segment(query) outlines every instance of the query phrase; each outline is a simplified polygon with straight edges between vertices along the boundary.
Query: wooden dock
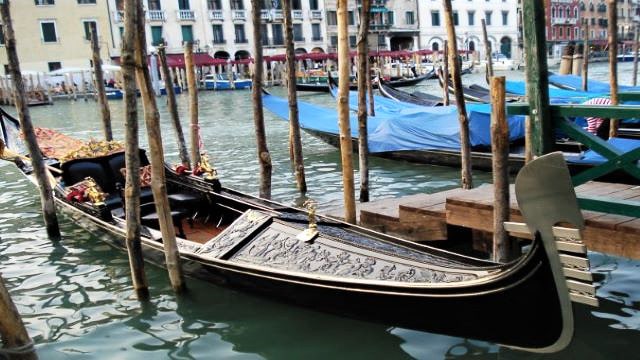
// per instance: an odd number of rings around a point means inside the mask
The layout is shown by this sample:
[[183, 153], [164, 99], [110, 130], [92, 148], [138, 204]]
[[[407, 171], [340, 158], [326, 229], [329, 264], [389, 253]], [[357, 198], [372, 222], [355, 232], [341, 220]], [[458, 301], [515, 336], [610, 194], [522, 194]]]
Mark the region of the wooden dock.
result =
[[[428, 241], [447, 240], [447, 231], [453, 227], [460, 227], [474, 230], [477, 238], [491, 239], [493, 219], [493, 185], [486, 184], [471, 190], [453, 189], [432, 194], [419, 194], [398, 198], [384, 199], [358, 205], [359, 225], [414, 241]], [[640, 259], [640, 218], [636, 218], [590, 211], [583, 211], [586, 225], [583, 240], [590, 250], [637, 259]], [[575, 188], [578, 196], [594, 196], [607, 198], [613, 200], [633, 200], [640, 201], [640, 186], [597, 182], [589, 182]], [[511, 185], [511, 221], [523, 221]], [[324, 214], [335, 217], [342, 217], [343, 209], [335, 209]]]

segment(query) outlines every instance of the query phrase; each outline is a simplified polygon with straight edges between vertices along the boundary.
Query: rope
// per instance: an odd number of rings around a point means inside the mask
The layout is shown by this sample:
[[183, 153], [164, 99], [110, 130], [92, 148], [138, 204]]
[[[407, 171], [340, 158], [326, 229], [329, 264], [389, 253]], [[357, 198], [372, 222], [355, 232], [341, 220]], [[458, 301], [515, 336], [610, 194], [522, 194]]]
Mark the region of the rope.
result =
[[19, 355], [25, 355], [34, 352], [35, 350], [34, 344], [32, 340], [29, 340], [29, 342], [23, 345], [11, 348], [0, 348], [0, 358], [10, 360], [12, 356]]

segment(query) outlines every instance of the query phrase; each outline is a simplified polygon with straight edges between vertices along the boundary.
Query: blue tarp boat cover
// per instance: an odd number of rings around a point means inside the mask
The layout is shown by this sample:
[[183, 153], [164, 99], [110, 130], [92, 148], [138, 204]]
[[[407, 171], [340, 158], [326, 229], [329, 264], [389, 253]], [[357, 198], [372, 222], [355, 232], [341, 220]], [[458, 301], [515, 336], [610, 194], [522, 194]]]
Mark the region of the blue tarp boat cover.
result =
[[[407, 150], [450, 149], [460, 149], [460, 140], [458, 116], [455, 106], [443, 107], [427, 107], [401, 104], [385, 98], [376, 97], [376, 117], [368, 117], [369, 147], [371, 152], [399, 151]], [[298, 101], [300, 124], [303, 129], [320, 131], [336, 135], [339, 134], [337, 110]], [[490, 105], [475, 105], [469, 108], [470, 140], [472, 146], [490, 145]], [[263, 97], [263, 106], [281, 118], [288, 121], [288, 103], [286, 99], [266, 94]], [[509, 117], [510, 139], [515, 140], [524, 137], [524, 117], [520, 116]], [[350, 116], [351, 136], [357, 138], [358, 134], [357, 117], [351, 112]]]
[[[608, 97], [607, 93], [591, 91], [585, 92], [581, 91], [567, 90], [549, 87], [549, 95], [551, 103], [557, 104], [568, 103], [581, 103], [589, 99], [597, 97]], [[526, 92], [526, 84], [521, 81], [505, 81], [505, 88], [506, 92], [524, 96]]]
[[[619, 150], [623, 153], [628, 152], [640, 147], [640, 140], [623, 138], [609, 138], [606, 142]], [[578, 163], [599, 164], [603, 163], [607, 161], [607, 159], [593, 150], [587, 150], [580, 159], [572, 159], [569, 161]]]
[[[582, 77], [575, 75], [563, 75], [553, 74], [549, 76], [549, 82], [569, 87], [569, 88], [578, 89], [582, 89]], [[587, 88], [589, 92], [602, 93], [610, 94], [610, 84], [606, 82], [593, 80], [588, 80]], [[640, 91], [640, 87], [618, 85], [618, 90], [622, 92], [636, 91]]]

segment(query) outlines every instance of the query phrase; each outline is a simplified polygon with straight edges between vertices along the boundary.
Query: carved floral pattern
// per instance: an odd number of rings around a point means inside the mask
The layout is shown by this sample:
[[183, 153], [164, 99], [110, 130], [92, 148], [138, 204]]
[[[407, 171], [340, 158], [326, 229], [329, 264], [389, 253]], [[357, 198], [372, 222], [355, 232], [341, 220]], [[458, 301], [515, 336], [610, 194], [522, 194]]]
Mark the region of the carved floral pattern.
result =
[[269, 219], [268, 215], [252, 210], [244, 214], [222, 233], [217, 237], [204, 244], [197, 253], [201, 255], [205, 255], [209, 257], [220, 257], [239, 243], [251, 233]]

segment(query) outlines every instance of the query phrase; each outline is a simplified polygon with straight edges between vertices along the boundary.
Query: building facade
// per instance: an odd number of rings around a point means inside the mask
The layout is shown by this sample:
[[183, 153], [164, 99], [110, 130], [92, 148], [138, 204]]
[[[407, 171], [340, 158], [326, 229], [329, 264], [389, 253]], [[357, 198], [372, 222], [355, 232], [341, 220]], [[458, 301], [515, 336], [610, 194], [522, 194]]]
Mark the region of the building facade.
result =
[[570, 42], [574, 42], [582, 39], [581, 18], [580, 8], [581, 4], [579, 0], [547, 0], [545, 4], [546, 26], [546, 35], [548, 55], [552, 57], [557, 58], [561, 56], [562, 49]]
[[[251, 58], [254, 45], [251, 1], [247, 0], [143, 0], [147, 25], [147, 42], [150, 49], [164, 42], [168, 54], [182, 54], [185, 41], [193, 41], [196, 52], [205, 52], [216, 58], [236, 60]], [[325, 29], [323, 0], [292, 0], [292, 10], [294, 41], [297, 52], [325, 51]], [[282, 5], [280, 1], [263, 0], [263, 8], [261, 12], [261, 40], [264, 46], [264, 56], [285, 53]], [[118, 57], [124, 28], [123, 0], [108, 0], [112, 10], [109, 15], [112, 25], [112, 34], [115, 45], [114, 57]]]
[[[485, 0], [470, 0], [466, 1], [452, 1], [453, 20], [456, 31], [458, 48], [478, 53], [481, 58], [485, 57], [484, 51], [481, 20], [485, 18], [487, 29], [488, 39], [494, 52], [499, 52], [510, 58], [521, 59], [521, 53], [518, 43], [518, 5], [516, 0], [489, 1]], [[444, 9], [441, 1], [430, 0], [421, 2], [419, 6], [420, 47], [435, 50], [441, 50], [447, 37], [444, 21]]]
[[[109, 58], [113, 45], [110, 39], [109, 14], [105, 0], [20, 0], [11, 2], [11, 12], [16, 39], [17, 49], [21, 65], [21, 70], [28, 71], [46, 72], [69, 67], [87, 68], [91, 67], [91, 58], [92, 54], [89, 37], [91, 27], [96, 27], [102, 56], [105, 60]], [[7, 57], [4, 47], [4, 39], [1, 39], [0, 50], [0, 62], [4, 65], [6, 75]]]

